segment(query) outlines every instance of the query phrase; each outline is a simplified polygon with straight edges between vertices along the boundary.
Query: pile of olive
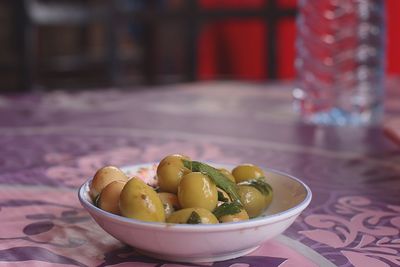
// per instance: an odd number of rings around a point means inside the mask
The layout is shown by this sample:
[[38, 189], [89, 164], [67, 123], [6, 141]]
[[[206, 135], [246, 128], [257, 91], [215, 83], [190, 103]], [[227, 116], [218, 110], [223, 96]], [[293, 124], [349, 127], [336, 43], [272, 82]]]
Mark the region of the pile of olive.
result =
[[166, 157], [159, 162], [157, 169], [158, 188], [154, 188], [148, 185], [140, 179], [135, 177], [129, 178], [118, 168], [111, 166], [104, 167], [97, 171], [90, 185], [90, 195], [97, 206], [106, 211], [122, 216], [150, 222], [161, 222], [187, 224], [213, 224], [221, 222], [236, 222], [259, 216], [267, 207], [272, 199], [272, 189], [266, 181], [263, 171], [257, 166], [250, 164], [245, 164], [235, 167], [231, 172], [225, 169], [217, 169], [207, 164], [191, 160], [186, 156], [174, 154]]

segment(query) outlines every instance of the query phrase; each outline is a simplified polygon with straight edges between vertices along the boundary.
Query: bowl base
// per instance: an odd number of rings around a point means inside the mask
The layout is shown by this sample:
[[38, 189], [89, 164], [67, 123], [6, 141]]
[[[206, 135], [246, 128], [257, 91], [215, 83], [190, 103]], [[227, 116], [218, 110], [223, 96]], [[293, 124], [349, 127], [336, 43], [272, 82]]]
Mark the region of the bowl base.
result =
[[135, 248], [135, 251], [143, 255], [155, 258], [172, 262], [176, 262], [199, 263], [204, 263], [222, 261], [237, 258], [248, 254], [254, 251], [260, 247], [258, 246], [247, 249], [233, 252], [234, 253], [218, 254], [214, 255], [194, 256], [193, 257], [187, 256], [178, 256], [168, 255], [151, 252], [145, 251], [138, 249]]

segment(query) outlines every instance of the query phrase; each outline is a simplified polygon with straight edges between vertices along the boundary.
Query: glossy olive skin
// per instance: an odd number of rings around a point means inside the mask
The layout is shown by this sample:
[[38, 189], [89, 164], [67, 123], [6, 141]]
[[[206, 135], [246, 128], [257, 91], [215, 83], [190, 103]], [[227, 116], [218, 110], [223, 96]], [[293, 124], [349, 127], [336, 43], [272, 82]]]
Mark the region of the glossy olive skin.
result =
[[[250, 218], [253, 218], [259, 216], [266, 208], [269, 205], [268, 198], [265, 196], [258, 190], [255, 187], [247, 185], [238, 185], [237, 189], [240, 196], [241, 201], [244, 207]], [[268, 196], [272, 196], [271, 194]]]
[[249, 180], [256, 179], [261, 177], [265, 177], [265, 175], [262, 169], [255, 165], [251, 164], [241, 164], [243, 165], [239, 165], [232, 170], [232, 174], [234, 177], [236, 181], [236, 183], [238, 183]]
[[90, 184], [90, 189], [89, 193], [93, 200], [97, 198], [97, 197], [106, 186], [112, 182], [118, 180], [127, 182], [128, 178], [120, 169], [114, 166], [105, 166], [97, 171], [94, 176]]
[[120, 197], [120, 206], [121, 214], [125, 217], [131, 218], [144, 221], [153, 222], [165, 222], [165, 214], [163, 205], [157, 193], [151, 187], [146, 184], [139, 178], [134, 177], [127, 182], [122, 191]]
[[184, 175], [190, 172], [190, 170], [184, 167], [182, 159], [188, 159], [187, 157], [177, 154], [168, 156], [161, 161], [157, 168], [158, 185], [161, 192], [167, 192], [176, 194], [178, 190], [178, 186], [180, 181]]
[[233, 182], [237, 183], [236, 182], [235, 178], [229, 170], [222, 168], [220, 168], [219, 171], [226, 177]]
[[97, 203], [98, 207], [102, 209], [103, 210], [119, 215], [120, 214], [119, 201], [120, 195], [122, 190], [126, 183], [125, 181], [113, 181], [104, 188], [101, 192]]
[[164, 164], [168, 162], [170, 163], [174, 163], [181, 162], [183, 159], [191, 161], [189, 160], [191, 160], [188, 156], [180, 154], [172, 154], [165, 157], [159, 162], [159, 166]]
[[194, 211], [199, 215], [201, 222], [201, 224], [215, 224], [219, 223], [217, 218], [215, 217], [213, 213], [208, 210], [201, 208], [186, 208], [174, 212], [167, 218], [167, 222], [170, 223], [182, 224], [186, 224], [193, 211]]
[[249, 220], [249, 216], [247, 213], [245, 209], [240, 209], [242, 210], [238, 213], [230, 215], [221, 216], [219, 219], [219, 220], [221, 223], [234, 222]]
[[218, 200], [217, 186], [211, 181], [209, 177], [199, 172], [192, 172], [185, 175], [180, 182], [178, 188], [178, 196], [179, 202], [183, 208], [203, 208], [212, 211], [216, 207]]
[[159, 192], [158, 195], [163, 204], [166, 217], [167, 217], [175, 211], [180, 209], [181, 208], [179, 203], [177, 195], [175, 194], [170, 193], [166, 192]]

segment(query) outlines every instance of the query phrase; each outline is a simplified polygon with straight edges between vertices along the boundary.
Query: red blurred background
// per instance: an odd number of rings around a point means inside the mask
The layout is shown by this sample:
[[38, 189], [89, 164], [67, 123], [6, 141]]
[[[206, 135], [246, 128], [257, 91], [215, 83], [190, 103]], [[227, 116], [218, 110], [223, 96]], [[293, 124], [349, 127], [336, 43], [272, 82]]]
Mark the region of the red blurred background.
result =
[[[248, 80], [291, 79], [295, 78], [294, 64], [295, 52], [295, 19], [297, 11], [297, 0], [76, 0], [0, 0], [0, 90], [7, 91], [38, 89], [69, 88], [95, 88], [113, 86], [127, 86], [133, 88], [137, 85], [170, 83], [212, 79], [243, 79]], [[400, 25], [400, 0], [385, 0], [387, 19], [387, 74], [400, 74], [400, 35], [398, 29]]]
[[[255, 19], [250, 21], [228, 21], [206, 26], [203, 31], [200, 38], [199, 55], [199, 65], [198, 74], [200, 79], [212, 79], [222, 73], [218, 68], [219, 64], [217, 61], [221, 53], [226, 53], [225, 58], [229, 59], [226, 65], [230, 66], [229, 70], [231, 75], [238, 78], [243, 79], [262, 80], [270, 77], [265, 76], [268, 72], [265, 59], [265, 55], [267, 43], [265, 33], [269, 29], [265, 29], [265, 25], [263, 21]], [[295, 72], [293, 63], [295, 55], [294, 44], [296, 31], [294, 18], [287, 18], [279, 21], [277, 27], [276, 41], [279, 48], [277, 58], [277, 79], [290, 79], [295, 77]], [[400, 10], [400, 1], [396, 0], [386, 0], [387, 20], [387, 74], [400, 74], [400, 34], [399, 30], [400, 22], [400, 17], [398, 14]], [[201, 0], [203, 8], [217, 8], [228, 7], [240, 9], [262, 7], [266, 1], [258, 0], [223, 0], [219, 1], [207, 0]], [[277, 0], [279, 8], [295, 8], [297, 4], [297, 0]], [[227, 50], [221, 45], [222, 49], [218, 50], [217, 42], [223, 42], [230, 45]]]

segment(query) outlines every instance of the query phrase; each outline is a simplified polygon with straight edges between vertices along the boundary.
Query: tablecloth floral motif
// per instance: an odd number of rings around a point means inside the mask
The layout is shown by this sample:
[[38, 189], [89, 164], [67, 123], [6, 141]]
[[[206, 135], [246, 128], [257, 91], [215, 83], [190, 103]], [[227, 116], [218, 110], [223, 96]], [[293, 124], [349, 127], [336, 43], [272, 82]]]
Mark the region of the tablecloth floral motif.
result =
[[[384, 138], [378, 129], [340, 129], [297, 125], [290, 111], [290, 94], [293, 83], [280, 84], [212, 83], [176, 86], [156, 90], [121, 91], [115, 90], [84, 92], [50, 92], [17, 96], [0, 96], [0, 264], [36, 266], [63, 266], [67, 265], [86, 266], [116, 264], [120, 266], [141, 263], [145, 266], [181, 266], [174, 263], [164, 263], [141, 256], [105, 233], [93, 222], [79, 204], [76, 195], [77, 187], [94, 174], [101, 166], [111, 164], [119, 166], [158, 161], [168, 153], [184, 153], [196, 159], [231, 164], [250, 162], [266, 167], [270, 167], [292, 174], [306, 182], [313, 192], [313, 202], [284, 234], [288, 239], [295, 240], [317, 256], [340, 266], [399, 266], [400, 244], [399, 231], [400, 227], [398, 187], [400, 151]], [[264, 246], [243, 260], [256, 266], [258, 260], [270, 260], [276, 263], [286, 259], [281, 266], [299, 267], [299, 250], [293, 249], [291, 254], [287, 246], [273, 242]], [[387, 86], [396, 90], [389, 90], [388, 114], [396, 117], [399, 113], [397, 102], [399, 78]], [[305, 259], [300, 266], [316, 266], [311, 263]]]
[[[76, 192], [72, 191], [61, 192], [53, 189], [47, 189], [21, 192], [20, 190], [11, 189], [0, 194], [0, 215], [2, 219], [2, 226], [0, 230], [0, 263], [18, 263], [18, 266], [42, 266], [46, 264], [77, 266], [107, 266], [126, 263], [134, 263], [138, 266], [207, 266], [228, 267], [240, 263], [250, 266], [259, 266], [263, 264], [274, 267], [289, 259], [282, 257], [257, 253], [234, 260], [205, 264], [180, 264], [171, 262], [169, 263], [137, 254], [134, 249], [123, 244], [116, 240], [99, 228], [76, 201]], [[283, 255], [293, 253], [281, 248], [277, 250]], [[268, 247], [273, 250], [280, 245], [272, 244]]]
[[339, 250], [354, 266], [388, 266], [388, 262], [393, 264], [400, 265], [400, 206], [392, 205], [379, 206], [373, 203], [368, 198], [361, 196], [350, 196], [341, 198], [332, 206], [336, 214], [318, 214], [310, 215], [305, 218], [305, 223], [315, 229], [302, 231], [299, 233], [313, 240]]

